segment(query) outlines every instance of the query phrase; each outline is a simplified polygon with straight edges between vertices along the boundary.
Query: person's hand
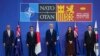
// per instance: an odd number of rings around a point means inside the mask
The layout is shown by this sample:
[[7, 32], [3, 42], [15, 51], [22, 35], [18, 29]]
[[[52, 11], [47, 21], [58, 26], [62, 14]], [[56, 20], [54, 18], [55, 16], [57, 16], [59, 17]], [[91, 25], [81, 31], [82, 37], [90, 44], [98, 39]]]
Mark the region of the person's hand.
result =
[[56, 42], [53, 43], [56, 45]]
[[70, 44], [72, 44], [72, 41], [69, 41]]
[[27, 44], [27, 47], [29, 47], [29, 44]]
[[16, 48], [17, 48], [16, 44], [15, 47]]
[[46, 45], [48, 45], [48, 42], [46, 42]]
[[12, 43], [12, 46], [14, 46], [14, 43]]
[[86, 43], [84, 43], [84, 46], [86, 46]]
[[3, 43], [3, 44], [5, 48], [5, 43]]

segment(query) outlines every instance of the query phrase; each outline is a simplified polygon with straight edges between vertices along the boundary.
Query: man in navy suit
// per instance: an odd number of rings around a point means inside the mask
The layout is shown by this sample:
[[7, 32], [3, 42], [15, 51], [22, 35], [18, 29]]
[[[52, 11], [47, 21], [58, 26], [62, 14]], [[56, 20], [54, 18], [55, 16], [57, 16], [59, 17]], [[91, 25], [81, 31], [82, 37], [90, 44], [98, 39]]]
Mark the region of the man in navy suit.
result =
[[29, 56], [36, 56], [35, 52], [36, 40], [36, 34], [34, 30], [33, 26], [30, 26], [30, 30], [31, 31], [27, 32], [27, 36], [26, 43], [29, 50]]
[[90, 25], [89, 24], [88, 29], [85, 33], [84, 36], [84, 46], [86, 46], [87, 54], [87, 56], [96, 56], [94, 50], [94, 45], [96, 42], [96, 37], [95, 33], [92, 29], [92, 26]]
[[10, 29], [10, 25], [7, 25], [7, 27], [5, 31], [3, 33], [3, 44], [5, 48], [5, 55], [7, 56], [11, 56], [12, 48], [14, 45], [14, 32]]
[[53, 56], [57, 55], [56, 54], [56, 49], [55, 48], [56, 44], [56, 40], [57, 34], [55, 30], [54, 31], [54, 27], [53, 24], [48, 25], [50, 26], [50, 30], [49, 28], [46, 32], [46, 39], [47, 51], [47, 56], [50, 56], [50, 52], [52, 55]]

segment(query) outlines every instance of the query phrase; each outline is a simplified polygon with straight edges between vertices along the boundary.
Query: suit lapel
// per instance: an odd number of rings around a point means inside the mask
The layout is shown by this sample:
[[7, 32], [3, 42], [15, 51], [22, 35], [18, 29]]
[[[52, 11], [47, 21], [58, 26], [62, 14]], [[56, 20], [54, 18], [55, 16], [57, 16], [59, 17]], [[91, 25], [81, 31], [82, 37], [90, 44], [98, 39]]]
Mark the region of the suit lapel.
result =
[[29, 32], [31, 39], [32, 37], [31, 32]]

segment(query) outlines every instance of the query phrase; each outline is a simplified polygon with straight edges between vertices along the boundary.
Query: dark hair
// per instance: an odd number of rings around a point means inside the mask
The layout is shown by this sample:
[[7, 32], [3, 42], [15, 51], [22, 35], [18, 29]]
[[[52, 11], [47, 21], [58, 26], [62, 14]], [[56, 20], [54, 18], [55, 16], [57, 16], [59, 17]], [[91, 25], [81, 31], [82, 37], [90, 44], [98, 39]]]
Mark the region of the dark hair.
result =
[[30, 26], [30, 29], [32, 27], [33, 29], [33, 26]]
[[69, 25], [67, 30], [69, 30], [69, 28], [73, 29], [72, 28], [71, 26], [70, 26]]
[[88, 25], [89, 28], [89, 26], [92, 27], [92, 25]]
[[69, 33], [69, 27], [71, 28], [71, 32], [72, 34], [73, 30], [71, 26], [69, 26], [68, 25], [67, 34]]

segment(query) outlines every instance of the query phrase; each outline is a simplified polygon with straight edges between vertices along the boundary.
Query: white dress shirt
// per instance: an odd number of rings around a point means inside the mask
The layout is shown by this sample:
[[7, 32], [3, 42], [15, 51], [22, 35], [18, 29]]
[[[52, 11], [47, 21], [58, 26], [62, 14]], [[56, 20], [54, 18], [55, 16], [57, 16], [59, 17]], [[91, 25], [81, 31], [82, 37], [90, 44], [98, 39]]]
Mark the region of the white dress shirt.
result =
[[50, 29], [50, 32], [52, 36], [53, 30], [54, 29]]
[[11, 32], [10, 34], [10, 30], [7, 30], [8, 35], [10, 38]]
[[92, 31], [89, 31], [89, 34], [91, 38], [91, 35]]
[[33, 37], [33, 33], [34, 34], [32, 30], [31, 32], [31, 36]]

